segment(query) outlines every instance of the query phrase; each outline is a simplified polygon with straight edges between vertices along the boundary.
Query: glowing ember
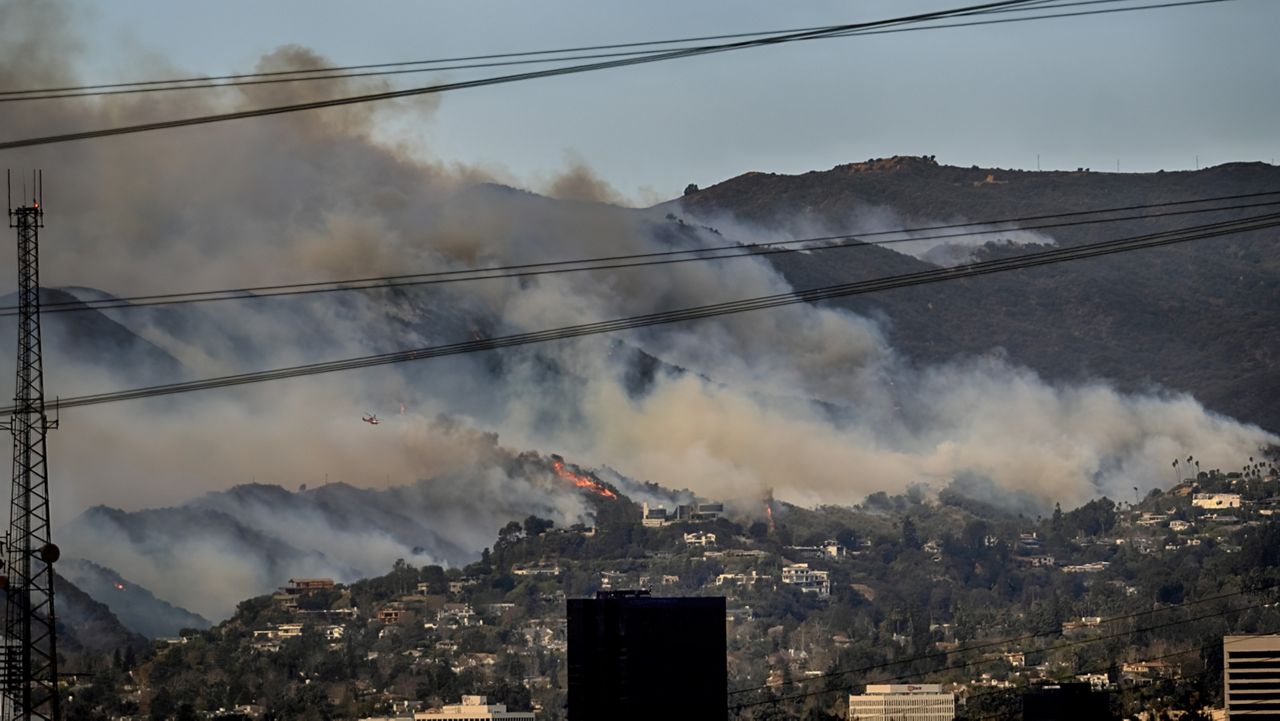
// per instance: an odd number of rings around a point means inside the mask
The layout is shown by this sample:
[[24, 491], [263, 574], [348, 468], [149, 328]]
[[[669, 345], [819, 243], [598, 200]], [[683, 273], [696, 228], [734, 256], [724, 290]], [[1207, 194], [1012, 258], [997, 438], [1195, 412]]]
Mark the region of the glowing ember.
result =
[[125, 586], [123, 584], [119, 583], [115, 583], [114, 585], [117, 590], [121, 590], [121, 591], [125, 590]]
[[558, 476], [571, 482], [577, 487], [607, 498], [617, 498], [616, 494], [599, 482], [587, 476], [573, 472], [566, 467], [564, 462], [557, 457], [553, 457], [553, 469]]

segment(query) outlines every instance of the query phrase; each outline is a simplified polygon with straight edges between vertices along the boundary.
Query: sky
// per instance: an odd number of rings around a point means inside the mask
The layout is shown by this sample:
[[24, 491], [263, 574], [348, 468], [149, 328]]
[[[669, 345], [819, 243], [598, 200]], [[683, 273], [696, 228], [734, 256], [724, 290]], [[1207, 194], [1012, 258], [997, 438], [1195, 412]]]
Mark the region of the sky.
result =
[[[1275, 118], [1280, 116], [1280, 52], [1274, 42], [1280, 4], [1270, 0], [1235, 0], [1228, 3], [1089, 17], [812, 42], [447, 94], [432, 114], [394, 116], [381, 131], [433, 158], [485, 167], [523, 187], [537, 189], [575, 163], [589, 166], [630, 204], [648, 204], [678, 195], [688, 182], [706, 186], [748, 171], [795, 173], [894, 154], [933, 155], [944, 164], [998, 167], [1140, 171], [1187, 169], [1234, 161], [1274, 162], [1280, 151]], [[779, 3], [772, 0], [607, 2], [579, 0], [385, 0], [375, 3], [296, 0], [202, 3], [132, 0], [76, 5], [84, 45], [77, 59], [83, 79], [93, 82], [250, 71], [261, 56], [287, 43], [310, 47], [336, 65], [359, 64], [858, 22], [960, 5], [954, 0], [880, 0]], [[411, 75], [394, 81], [400, 88], [439, 82], [442, 75]]]

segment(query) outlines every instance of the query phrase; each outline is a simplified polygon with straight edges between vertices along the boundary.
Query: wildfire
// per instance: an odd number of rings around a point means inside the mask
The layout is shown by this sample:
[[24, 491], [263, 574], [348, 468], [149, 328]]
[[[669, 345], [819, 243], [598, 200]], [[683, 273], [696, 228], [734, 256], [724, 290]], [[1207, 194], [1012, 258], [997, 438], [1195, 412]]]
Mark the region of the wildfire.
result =
[[766, 501], [764, 505], [765, 513], [768, 524], [768, 529], [771, 533], [775, 531], [774, 521], [772, 508], [770, 502]]
[[577, 487], [587, 491], [607, 498], [616, 499], [618, 495], [598, 481], [588, 476], [574, 472], [568, 469], [562, 459], [557, 456], [552, 456], [552, 466], [555, 473], [562, 478], [571, 482]]

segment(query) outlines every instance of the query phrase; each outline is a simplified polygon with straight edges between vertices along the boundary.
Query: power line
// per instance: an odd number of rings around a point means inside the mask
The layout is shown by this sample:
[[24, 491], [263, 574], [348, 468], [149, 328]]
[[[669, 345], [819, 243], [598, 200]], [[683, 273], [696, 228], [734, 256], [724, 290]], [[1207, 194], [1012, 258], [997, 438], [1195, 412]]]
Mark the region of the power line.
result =
[[[1144, 214], [1048, 223], [1012, 228], [985, 228], [981, 227], [1056, 218], [1066, 218], [1280, 195], [1280, 190], [1246, 194], [1024, 217], [814, 237], [762, 243], [738, 243], [707, 247], [500, 266], [333, 280], [197, 291], [175, 292], [89, 300], [53, 301], [42, 305], [42, 313], [81, 312], [91, 310], [126, 309], [232, 300], [256, 300], [276, 297], [514, 278], [575, 272], [623, 269], [693, 262], [832, 250], [1049, 229], [1094, 224], [1155, 219], [1183, 215], [1241, 210], [1278, 205], [1280, 200]], [[920, 233], [961, 228], [979, 228], [960, 232], [880, 240], [863, 240], [870, 237]], [[16, 315], [16, 306], [0, 306], [0, 317]], [[804, 246], [814, 243], [830, 243], [826, 245]]]
[[[979, 11], [1029, 4], [1040, 0], [1004, 0], [1002, 1], [868, 22], [831, 26], [817, 30], [777, 35], [728, 43], [687, 48], [637, 57], [624, 58], [415, 88], [364, 94], [314, 101], [131, 125], [0, 142], [0, 150], [11, 149], [200, 125], [402, 98], [575, 74], [788, 43], [899, 25], [973, 14]], [[1181, 4], [1199, 4], [1234, 1], [1230, 0], [1187, 0], [1187, 3], [1164, 3], [1159, 7], [1171, 7]]]
[[[809, 27], [698, 36], [650, 41], [641, 41], [525, 51], [449, 57], [423, 60], [322, 67], [317, 68], [167, 79], [163, 80], [140, 81], [0, 91], [1, 96], [123, 88], [137, 86], [180, 84], [285, 76], [318, 74], [436, 64], [517, 58], [533, 56], [680, 44], [755, 37], [821, 30], [829, 26], [809, 26]], [[1089, 0], [1058, 5], [1054, 7], [1117, 2], [1126, 0]], [[1030, 6], [1055, 0], [1037, 0], [1026, 4]], [[1003, 12], [1007, 10], [975, 11], [973, 14]], [[1018, 7], [1018, 11], [1035, 8]]]
[[[695, 320], [882, 291], [1049, 265], [1280, 226], [1280, 212], [1242, 219], [1022, 255], [1013, 257], [862, 281], [640, 315], [550, 329], [338, 360], [110, 392], [69, 397], [59, 401], [59, 407], [72, 408], [221, 388], [500, 349]], [[0, 417], [13, 414], [13, 407], [0, 408]]]
[[[650, 55], [669, 51], [653, 47], [727, 39], [760, 37], [823, 30], [823, 26], [782, 30], [747, 32], [665, 40], [619, 43], [581, 47], [420, 60], [214, 76], [0, 91], [0, 103], [33, 100], [60, 99], [188, 90], [200, 90], [271, 84], [335, 80], [472, 69], [504, 67]], [[813, 39], [827, 39], [1031, 21], [1225, 2], [1232, 0], [1179, 0], [1148, 5], [1021, 17], [870, 30], [855, 30]], [[1049, 6], [1015, 7], [955, 14], [949, 17], [976, 15], [1022, 13], [1037, 10], [1126, 2], [1132, 0], [1079, 0], [1075, 2], [1054, 3], [1050, 0], [1036, 0]], [[619, 51], [574, 54], [602, 50]], [[625, 48], [650, 48], [629, 50]]]

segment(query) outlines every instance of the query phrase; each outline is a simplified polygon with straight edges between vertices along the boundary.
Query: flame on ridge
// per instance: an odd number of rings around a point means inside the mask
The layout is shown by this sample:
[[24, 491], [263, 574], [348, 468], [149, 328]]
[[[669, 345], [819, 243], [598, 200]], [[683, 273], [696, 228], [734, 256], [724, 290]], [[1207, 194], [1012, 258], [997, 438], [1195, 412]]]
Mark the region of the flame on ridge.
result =
[[616, 499], [618, 495], [598, 481], [586, 475], [569, 470], [563, 460], [557, 456], [552, 456], [552, 466], [555, 473], [562, 478], [571, 482], [577, 487], [587, 491], [607, 498]]

